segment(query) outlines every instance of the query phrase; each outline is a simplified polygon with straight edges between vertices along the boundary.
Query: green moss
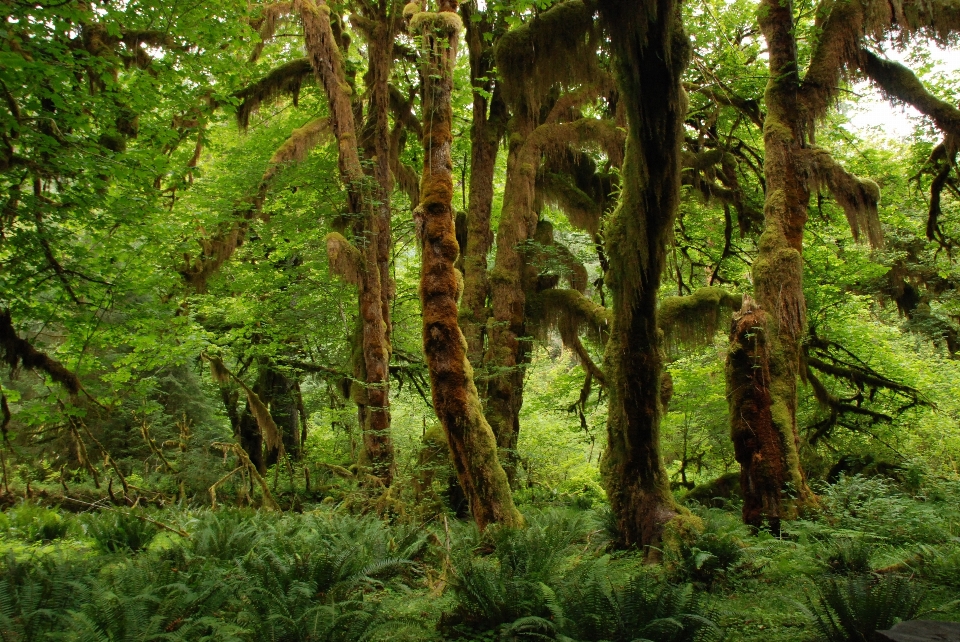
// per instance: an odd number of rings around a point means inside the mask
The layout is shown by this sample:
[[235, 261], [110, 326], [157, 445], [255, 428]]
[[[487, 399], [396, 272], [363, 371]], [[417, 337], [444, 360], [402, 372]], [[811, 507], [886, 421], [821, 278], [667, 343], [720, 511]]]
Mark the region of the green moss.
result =
[[711, 341], [719, 328], [721, 320], [729, 318], [730, 313], [740, 308], [742, 304], [742, 295], [729, 292], [719, 287], [704, 287], [687, 296], [671, 296], [661, 300], [658, 313], [658, 325], [663, 330], [667, 348], [675, 351], [682, 344], [703, 344]]
[[429, 31], [439, 35], [446, 36], [458, 33], [462, 30], [463, 26], [462, 21], [458, 14], [450, 12], [417, 12], [410, 18], [409, 29], [413, 33]]

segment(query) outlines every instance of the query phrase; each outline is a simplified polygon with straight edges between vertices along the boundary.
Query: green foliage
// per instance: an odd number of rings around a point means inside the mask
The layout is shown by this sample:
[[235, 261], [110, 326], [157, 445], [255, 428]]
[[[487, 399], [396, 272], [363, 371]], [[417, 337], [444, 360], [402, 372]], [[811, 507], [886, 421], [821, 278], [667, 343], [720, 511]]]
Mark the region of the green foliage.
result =
[[870, 642], [876, 630], [887, 629], [899, 621], [914, 618], [920, 611], [923, 595], [908, 578], [897, 575], [888, 575], [877, 578], [863, 576], [840, 579], [826, 578], [817, 583], [817, 600], [809, 600], [806, 609], [820, 637], [828, 642]]
[[112, 553], [130, 552], [135, 553], [147, 548], [159, 529], [155, 525], [143, 519], [133, 512], [115, 511], [103, 511], [87, 516], [82, 523], [86, 533], [102, 551]]
[[705, 509], [696, 512], [703, 519], [704, 529], [690, 538], [680, 538], [675, 546], [668, 546], [664, 552], [664, 561], [673, 578], [681, 582], [691, 582], [708, 588], [719, 582], [733, 579], [739, 573], [745, 571], [748, 565], [748, 554], [745, 550], [747, 530], [738, 520], [725, 511], [718, 509]]
[[843, 575], [851, 575], [864, 574], [871, 571], [871, 564], [870, 560], [871, 548], [863, 537], [836, 537], [828, 543], [826, 549], [825, 561], [828, 568], [835, 573]]
[[53, 510], [29, 503], [23, 503], [7, 513], [6, 519], [8, 532], [12, 535], [23, 539], [29, 542], [48, 542], [65, 537], [70, 533], [74, 526], [72, 520]]

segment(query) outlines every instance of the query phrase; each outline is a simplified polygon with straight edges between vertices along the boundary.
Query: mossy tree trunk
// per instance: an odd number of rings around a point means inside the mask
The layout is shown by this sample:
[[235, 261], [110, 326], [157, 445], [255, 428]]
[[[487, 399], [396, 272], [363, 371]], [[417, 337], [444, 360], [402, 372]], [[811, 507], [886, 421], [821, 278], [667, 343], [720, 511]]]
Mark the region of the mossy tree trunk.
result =
[[421, 182], [421, 200], [416, 213], [421, 219], [422, 262], [420, 288], [423, 318], [423, 343], [430, 375], [434, 408], [445, 432], [459, 481], [469, 500], [471, 510], [480, 530], [493, 522], [517, 527], [523, 520], [514, 506], [507, 477], [498, 460], [494, 435], [483, 415], [470, 364], [466, 354], [466, 343], [458, 324], [459, 279], [454, 266], [459, 253], [455, 232], [451, 146], [453, 72], [461, 23], [456, 13], [456, 4], [446, 0], [437, 12], [417, 12], [412, 17], [409, 30], [422, 36], [421, 60], [423, 84], [422, 100], [424, 165]]
[[[467, 221], [467, 243], [463, 250], [464, 291], [461, 299], [460, 324], [468, 344], [468, 357], [474, 369], [482, 367], [485, 347], [486, 324], [489, 311], [487, 305], [490, 289], [487, 257], [492, 245], [491, 215], [494, 192], [494, 177], [499, 143], [504, 134], [508, 114], [499, 83], [495, 85], [492, 77], [494, 72], [493, 48], [488, 40], [494, 35], [489, 18], [468, 4], [460, 8], [465, 20], [471, 71], [471, 83], [474, 87], [471, 134], [471, 159]], [[477, 14], [480, 20], [473, 20]]]
[[689, 44], [681, 23], [679, 3], [674, 0], [651, 0], [640, 4], [632, 0], [601, 0], [597, 6], [609, 32], [621, 99], [625, 104], [628, 124], [620, 201], [606, 223], [605, 238], [610, 267], [606, 277], [613, 299], [613, 322], [604, 360], [609, 397], [608, 442], [601, 466], [604, 485], [617, 521], [622, 546], [652, 546], [661, 539], [665, 525], [681, 513], [672, 496], [660, 451], [661, 387], [663, 356], [657, 323], [657, 302], [666, 249], [680, 198], [680, 156], [686, 100], [680, 81], [689, 57]]
[[528, 140], [537, 123], [523, 110], [517, 110], [510, 122], [506, 182], [500, 221], [497, 232], [497, 251], [490, 277], [491, 317], [488, 324], [488, 344], [484, 360], [488, 370], [486, 390], [486, 416], [496, 436], [502, 459], [512, 484], [516, 469], [516, 448], [519, 431], [519, 417], [523, 398], [524, 367], [528, 358], [528, 346], [525, 340], [525, 309], [526, 299], [522, 281], [525, 262], [520, 245], [533, 237], [539, 217], [534, 207], [534, 191], [540, 150], [532, 150]]
[[810, 193], [803, 153], [806, 124], [802, 107], [792, 2], [764, 0], [760, 12], [760, 25], [768, 45], [770, 75], [765, 94], [767, 112], [764, 127], [766, 197], [764, 211], [764, 227], [753, 269], [756, 301], [761, 311], [744, 310], [733, 328], [727, 371], [732, 436], [741, 468], [744, 522], [758, 528], [765, 524], [778, 531], [781, 520], [795, 516], [797, 507], [811, 497], [800, 466], [796, 415], [800, 344], [807, 322], [802, 287], [802, 244]]
[[[388, 173], [389, 154], [383, 153], [373, 161], [373, 176], [366, 175], [361, 159], [350, 86], [347, 82], [338, 42], [331, 27], [330, 10], [323, 0], [298, 0], [296, 5], [302, 19], [308, 56], [328, 99], [331, 125], [338, 144], [339, 172], [347, 190], [348, 212], [360, 222], [355, 234], [359, 260], [355, 275], [359, 293], [359, 308], [361, 327], [360, 346], [363, 358], [357, 362], [365, 387], [360, 414], [365, 453], [362, 459], [387, 486], [391, 483], [395, 468], [393, 443], [390, 435], [389, 382], [390, 339], [389, 304], [392, 289], [389, 278], [389, 224]], [[385, 42], [385, 35], [390, 29], [374, 19], [365, 31], [369, 39], [371, 96], [371, 129], [363, 131], [365, 147], [375, 152], [384, 149], [389, 140], [388, 124], [383, 104], [385, 87], [392, 58], [392, 45]], [[379, 18], [392, 21], [393, 11]]]

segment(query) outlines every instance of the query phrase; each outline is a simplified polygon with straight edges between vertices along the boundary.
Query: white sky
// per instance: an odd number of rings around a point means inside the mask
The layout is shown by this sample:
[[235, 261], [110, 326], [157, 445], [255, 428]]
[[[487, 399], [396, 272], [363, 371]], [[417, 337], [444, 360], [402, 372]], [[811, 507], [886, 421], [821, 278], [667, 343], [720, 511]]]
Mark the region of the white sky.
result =
[[[916, 125], [925, 121], [916, 110], [908, 106], [894, 106], [884, 99], [870, 83], [864, 82], [853, 86], [853, 95], [847, 100], [841, 101], [840, 109], [847, 114], [850, 119], [847, 129], [861, 136], [877, 136], [882, 138], [901, 139], [911, 135]], [[933, 46], [929, 49], [933, 67], [932, 72], [960, 79], [960, 50], [946, 50]], [[907, 58], [907, 53], [890, 48], [885, 53], [886, 57], [902, 63], [912, 68], [916, 67]]]

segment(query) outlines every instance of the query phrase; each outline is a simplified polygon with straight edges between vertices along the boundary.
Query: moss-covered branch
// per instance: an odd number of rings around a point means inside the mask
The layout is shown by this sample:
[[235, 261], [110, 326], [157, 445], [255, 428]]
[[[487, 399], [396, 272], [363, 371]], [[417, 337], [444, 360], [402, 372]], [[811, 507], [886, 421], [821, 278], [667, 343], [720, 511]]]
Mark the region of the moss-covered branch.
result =
[[879, 186], [872, 180], [858, 177], [848, 172], [824, 149], [809, 146], [803, 154], [809, 165], [809, 173], [815, 185], [825, 185], [843, 209], [854, 238], [859, 240], [862, 235], [866, 235], [871, 247], [878, 248], [882, 246], [883, 238], [878, 211], [880, 196]]
[[284, 95], [290, 95], [295, 105], [298, 101], [300, 91], [303, 84], [312, 80], [312, 70], [310, 62], [307, 58], [300, 58], [284, 64], [274, 69], [263, 78], [239, 91], [233, 95], [241, 102], [236, 109], [236, 118], [240, 129], [247, 130], [250, 116], [259, 109], [262, 104], [271, 102]]
[[3, 361], [13, 370], [23, 367], [44, 372], [55, 382], [63, 386], [71, 396], [75, 396], [83, 389], [78, 377], [59, 362], [36, 349], [26, 340], [19, 337], [13, 325], [10, 310], [2, 310], [0, 314], [0, 346]]
[[691, 345], [707, 343], [712, 340], [725, 321], [729, 321], [730, 315], [742, 306], [742, 295], [731, 293], [719, 287], [704, 287], [687, 296], [670, 296], [661, 300], [658, 315], [658, 324], [664, 333], [667, 346], [674, 351], [682, 344]]
[[597, 32], [592, 5], [581, 0], [568, 0], [555, 5], [524, 24], [505, 33], [500, 39], [496, 49], [496, 63], [508, 102], [533, 113], [537, 112], [544, 97], [551, 88], [558, 84], [568, 86], [580, 83], [588, 83], [600, 75], [595, 46]]

